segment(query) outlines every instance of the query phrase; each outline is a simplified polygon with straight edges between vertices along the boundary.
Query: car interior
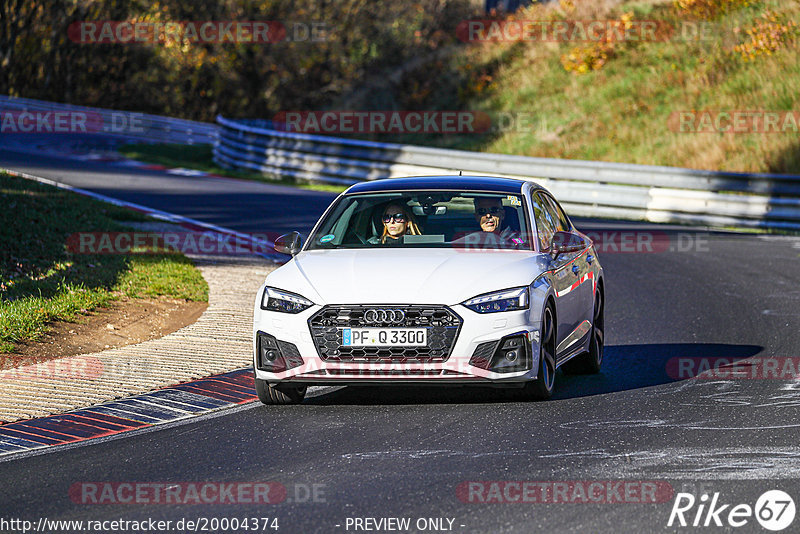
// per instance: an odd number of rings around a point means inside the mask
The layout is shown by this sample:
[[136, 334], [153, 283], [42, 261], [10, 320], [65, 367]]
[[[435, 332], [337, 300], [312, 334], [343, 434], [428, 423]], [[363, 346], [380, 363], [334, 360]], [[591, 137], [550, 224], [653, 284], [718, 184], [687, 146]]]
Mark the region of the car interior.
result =
[[[337, 221], [326, 233], [344, 237], [331, 240], [331, 245], [352, 246], [368, 245], [370, 239], [380, 237], [383, 231], [382, 215], [389, 204], [403, 204], [418, 226], [422, 235], [405, 235], [405, 244], [451, 243], [481, 229], [476, 221], [472, 197], [457, 197], [453, 195], [439, 194], [431, 195], [394, 198], [390, 200], [380, 199], [361, 199], [353, 202], [341, 213]], [[515, 232], [521, 233], [522, 206], [512, 206], [507, 199], [503, 199], [505, 215], [502, 229], [508, 228]]]

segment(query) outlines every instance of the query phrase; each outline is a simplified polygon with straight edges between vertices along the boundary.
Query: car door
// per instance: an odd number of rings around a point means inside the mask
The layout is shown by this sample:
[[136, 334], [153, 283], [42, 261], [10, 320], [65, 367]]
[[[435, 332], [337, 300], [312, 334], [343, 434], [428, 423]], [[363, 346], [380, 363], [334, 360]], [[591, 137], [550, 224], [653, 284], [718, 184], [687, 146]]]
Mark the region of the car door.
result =
[[[576, 315], [575, 328], [580, 327], [581, 332], [587, 331], [592, 319], [592, 314], [594, 299], [593, 289], [594, 285], [592, 265], [588, 262], [595, 259], [589, 256], [590, 252], [588, 247], [581, 252], [571, 255], [572, 259], [569, 269], [573, 276], [572, 292], [575, 293]], [[558, 222], [558, 229], [562, 231], [575, 232], [574, 227], [564, 211], [554, 198], [543, 193], [542, 196], [546, 203], [546, 208]], [[582, 337], [581, 335], [576, 341]]]
[[[576, 278], [575, 274], [572, 270], [572, 264], [577, 254], [561, 254], [555, 259], [550, 256], [551, 269], [553, 273], [552, 278], [556, 300], [557, 330], [556, 342], [558, 346], [573, 332], [580, 323], [580, 297], [572, 288]], [[540, 250], [545, 253], [549, 253], [552, 242], [552, 236], [562, 225], [548, 205], [547, 199], [541, 192], [537, 192], [532, 198]]]

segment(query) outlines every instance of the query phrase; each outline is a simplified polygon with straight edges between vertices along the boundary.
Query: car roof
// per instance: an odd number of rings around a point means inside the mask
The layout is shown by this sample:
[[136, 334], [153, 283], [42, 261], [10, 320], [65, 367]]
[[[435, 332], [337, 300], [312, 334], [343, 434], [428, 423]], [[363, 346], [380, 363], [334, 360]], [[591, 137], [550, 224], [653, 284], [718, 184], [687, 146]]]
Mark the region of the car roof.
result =
[[526, 183], [530, 183], [536, 190], [541, 188], [535, 184], [521, 179], [485, 176], [460, 176], [449, 175], [445, 176], [419, 176], [395, 178], [389, 178], [357, 183], [347, 190], [346, 194], [373, 192], [426, 189], [439, 190], [481, 191], [521, 194]]

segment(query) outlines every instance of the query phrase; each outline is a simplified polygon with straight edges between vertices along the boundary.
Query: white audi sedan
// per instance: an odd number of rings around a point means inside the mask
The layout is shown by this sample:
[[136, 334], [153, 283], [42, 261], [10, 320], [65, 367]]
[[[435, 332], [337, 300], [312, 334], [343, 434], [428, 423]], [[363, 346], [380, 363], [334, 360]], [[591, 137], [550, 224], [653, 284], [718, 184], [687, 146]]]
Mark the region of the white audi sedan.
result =
[[292, 256], [291, 260], [268, 275], [257, 296], [254, 313], [254, 366], [256, 391], [263, 404], [301, 403], [308, 386], [372, 384], [391, 385], [412, 384], [477, 385], [516, 388], [520, 399], [546, 399], [552, 395], [556, 370], [575, 373], [598, 373], [603, 359], [604, 307], [604, 274], [591, 240], [575, 228], [552, 194], [533, 182], [506, 178], [469, 176], [442, 176], [387, 179], [355, 184], [331, 203], [306, 240], [297, 231], [276, 239], [275, 250]]

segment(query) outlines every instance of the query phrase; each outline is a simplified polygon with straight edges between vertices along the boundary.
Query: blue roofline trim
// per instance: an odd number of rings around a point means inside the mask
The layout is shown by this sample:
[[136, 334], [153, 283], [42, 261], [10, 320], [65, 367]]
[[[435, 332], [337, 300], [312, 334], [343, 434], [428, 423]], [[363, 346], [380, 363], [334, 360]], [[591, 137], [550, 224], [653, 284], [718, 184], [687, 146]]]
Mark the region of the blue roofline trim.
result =
[[351, 194], [371, 192], [430, 189], [471, 191], [485, 191], [520, 194], [524, 185], [528, 181], [512, 178], [507, 178], [483, 176], [430, 176], [391, 178], [375, 180], [367, 182], [361, 182], [350, 187], [345, 193]]

